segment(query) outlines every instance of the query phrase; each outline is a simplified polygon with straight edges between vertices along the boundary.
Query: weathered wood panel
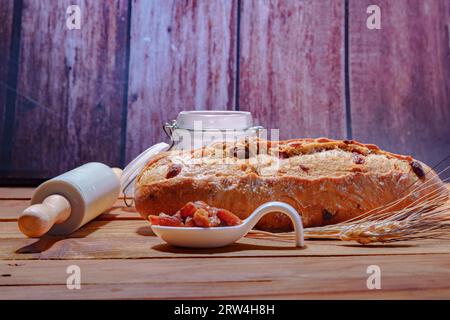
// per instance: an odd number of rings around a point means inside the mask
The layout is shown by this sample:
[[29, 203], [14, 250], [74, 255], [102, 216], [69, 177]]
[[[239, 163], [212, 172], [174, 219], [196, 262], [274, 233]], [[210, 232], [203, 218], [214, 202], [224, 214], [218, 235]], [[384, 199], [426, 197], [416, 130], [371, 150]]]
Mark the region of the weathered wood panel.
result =
[[147, 147], [167, 138], [161, 129], [163, 123], [174, 119], [181, 110], [208, 109], [233, 109], [235, 97], [236, 31], [237, 1], [231, 0], [209, 1], [205, 0], [195, 1], [158, 0], [156, 1], [133, 1], [132, 14], [130, 68], [129, 103], [127, 129], [127, 147], [126, 158], [128, 162]]
[[12, 188], [8, 187], [9, 188], [0, 187], [0, 200], [8, 200], [12, 199], [17, 200], [22, 200], [26, 199], [30, 200], [33, 194], [34, 190], [34, 188], [21, 187], [16, 187]]
[[[269, 240], [243, 239], [231, 246], [215, 249], [194, 249], [176, 248], [165, 244], [152, 233], [148, 223], [142, 220], [137, 221], [127, 212], [114, 211], [108, 218], [91, 222], [69, 237], [43, 237], [39, 239], [27, 239], [19, 232], [16, 221], [0, 221], [0, 288], [0, 299], [117, 298], [253, 298], [257, 299], [272, 298], [440, 298], [448, 296], [450, 289], [449, 277], [450, 249], [446, 241], [438, 240], [413, 241], [379, 245], [362, 245], [341, 241], [307, 241], [307, 247], [302, 249], [293, 247], [293, 243]], [[366, 290], [367, 270], [368, 265], [379, 265], [383, 271], [382, 290]], [[82, 294], [77, 290], [67, 290], [66, 283], [67, 277], [66, 268], [70, 265], [78, 265], [82, 270]], [[17, 206], [19, 210], [26, 200], [1, 200], [0, 213]], [[22, 189], [17, 189], [18, 195], [11, 193], [14, 199], [21, 197]], [[14, 218], [14, 211], [6, 212]]]
[[125, 91], [128, 0], [108, 1], [77, 1], [81, 9], [81, 30], [69, 30], [66, 26], [66, 9], [74, 1], [24, 0], [23, 8], [19, 66], [20, 70], [17, 90], [18, 94], [15, 113], [15, 125], [9, 159], [10, 176], [20, 178], [24, 177], [43, 178], [52, 176], [89, 161], [100, 161], [110, 165], [118, 165], [120, 160], [121, 132], [121, 118]]
[[[142, 220], [142, 218], [138, 212], [134, 209], [126, 206], [123, 199], [117, 199], [113, 207], [106, 211], [95, 219], [98, 221], [121, 220]], [[9, 200], [2, 200], [0, 196], [0, 222], [13, 221], [17, 221], [19, 217], [26, 208], [30, 206], [30, 200], [13, 199]]]
[[[117, 284], [112, 283], [103, 285], [93, 284], [82, 285], [82, 290], [67, 290], [67, 285], [23, 286], [7, 286], [1, 290], [5, 300], [63, 300], [110, 299], [114, 300], [125, 299], [182, 299], [193, 300], [224, 299], [237, 300], [241, 299], [250, 300], [281, 299], [291, 300], [296, 299], [316, 300], [369, 299], [396, 299], [403, 300], [407, 299], [416, 300], [430, 299], [439, 300], [446, 299], [450, 293], [450, 288], [440, 285], [434, 280], [435, 286], [427, 288], [423, 284], [417, 288], [410, 288], [406, 285], [402, 285], [400, 289], [380, 290], [350, 290], [345, 286], [338, 291], [330, 290], [322, 293], [319, 286], [315, 287], [315, 292], [307, 292], [302, 289], [303, 281], [282, 281], [273, 283], [269, 280], [261, 282], [230, 282], [225, 288], [222, 283], [216, 285], [196, 283], [175, 284], [171, 283], [159, 284], [146, 283]], [[433, 280], [428, 280], [427, 283], [433, 283]], [[272, 262], [276, 264], [280, 261]]]
[[[0, 262], [0, 273], [6, 276], [0, 278], [0, 299], [43, 299], [142, 298], [165, 299], [182, 298], [187, 299], [230, 298], [239, 299], [253, 297], [261, 299], [282, 297], [299, 298], [304, 297], [336, 298], [344, 296], [348, 298], [402, 298], [447, 297], [450, 292], [450, 255], [402, 256], [342, 257], [325, 257], [243, 258], [225, 260], [220, 258], [186, 259], [145, 259], [132, 261], [111, 259], [90, 261], [82, 260], [74, 260], [69, 263], [79, 266], [82, 271], [82, 290], [66, 290], [68, 261], [10, 261]], [[378, 265], [383, 269], [382, 290], [367, 290], [367, 270], [368, 265]]]
[[408, 154], [434, 165], [450, 154], [450, 43], [449, 39], [450, 11], [450, 2], [446, 0], [398, 0], [392, 1], [384, 0], [376, 1], [382, 10], [381, 30], [369, 30], [366, 26], [366, 8], [374, 2], [366, 0], [350, 0], [350, 41], [351, 99], [352, 119], [354, 138], [367, 142], [374, 143], [393, 152]]
[[[10, 52], [13, 30], [14, 0], [2, 0], [0, 3], [0, 20], [1, 24], [0, 33], [0, 143], [3, 143], [4, 129], [7, 121], [6, 117], [7, 103], [7, 95], [11, 88], [9, 76], [10, 67], [17, 67], [17, 61], [11, 61]], [[0, 145], [0, 175], [2, 171], [3, 147]]]
[[[19, 200], [26, 199], [30, 200], [33, 194], [34, 190], [34, 188], [26, 187], [10, 187], [4, 188], [0, 187], [0, 200], [9, 199]], [[123, 195], [121, 192], [119, 195], [119, 199], [123, 199]]]
[[269, 0], [265, 1], [256, 0], [252, 1], [242, 1], [240, 43], [240, 75], [239, 106], [241, 110], [251, 111], [268, 128], [279, 128], [281, 139], [306, 136], [327, 136], [337, 138], [345, 138], [346, 127], [345, 120], [343, 64], [344, 24], [344, 1], [321, 1]]
[[[131, 63], [127, 62], [128, 1], [79, 1], [83, 14], [82, 29], [70, 31], [65, 28], [67, 1], [24, 1], [20, 60], [9, 62], [14, 5], [23, 1], [3, 0], [0, 4], [0, 46], [0, 132], [2, 139], [0, 176], [18, 178], [47, 178], [85, 162], [96, 160], [117, 166], [125, 158], [127, 162], [146, 147], [165, 138], [160, 128], [162, 123], [175, 117], [179, 111], [187, 109], [233, 109], [250, 110], [267, 128], [281, 128], [281, 138], [324, 135], [339, 138], [346, 135], [344, 72], [344, 0], [302, 1], [287, 0], [241, 1], [241, 8], [237, 8], [238, 1], [132, 1], [133, 13], [131, 29]], [[349, 0], [350, 92], [352, 130], [356, 139], [375, 143], [393, 152], [408, 153], [433, 165], [450, 153], [450, 58], [450, 3], [445, 0], [379, 1], [382, 12], [382, 29], [374, 32], [366, 28], [366, 9], [370, 1]], [[7, 105], [13, 119], [5, 118], [5, 84], [11, 64], [20, 67], [16, 104]], [[14, 127], [5, 135], [3, 126], [7, 123]], [[130, 85], [126, 84], [129, 65]], [[235, 89], [239, 77], [239, 94]], [[128, 98], [128, 110], [123, 108]]]
[[379, 245], [361, 245], [354, 242], [346, 241], [306, 240], [306, 248], [295, 248], [293, 242], [268, 239], [258, 239], [247, 237], [228, 247], [213, 249], [197, 249], [179, 248], [168, 245], [154, 235], [148, 222], [142, 220], [133, 220], [107, 219], [99, 221], [92, 221], [68, 237], [58, 237], [46, 236], [39, 239], [26, 238], [20, 231], [15, 221], [6, 222], [0, 222], [0, 239], [1, 243], [0, 260], [61, 259], [126, 259], [188, 257], [251, 257], [324, 256], [335, 256], [404, 255], [431, 254], [450, 254], [450, 248], [448, 241], [436, 240], [421, 240]]

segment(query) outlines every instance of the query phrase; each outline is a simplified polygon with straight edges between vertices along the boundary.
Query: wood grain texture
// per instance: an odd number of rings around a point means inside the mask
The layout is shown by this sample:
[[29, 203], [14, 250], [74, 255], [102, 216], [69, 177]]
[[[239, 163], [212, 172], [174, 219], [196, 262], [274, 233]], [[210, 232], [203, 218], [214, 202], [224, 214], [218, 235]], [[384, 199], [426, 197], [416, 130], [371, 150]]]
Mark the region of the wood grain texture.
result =
[[321, 292], [317, 289], [313, 292], [306, 292], [298, 288], [303, 283], [284, 281], [279, 281], [264, 285], [259, 283], [243, 282], [231, 283], [224, 287], [220, 285], [214, 286], [202, 283], [168, 284], [116, 284], [112, 283], [103, 285], [89, 284], [82, 285], [83, 290], [67, 290], [66, 285], [30, 286], [7, 286], [3, 289], [5, 300], [45, 300], [57, 300], [66, 299], [75, 300], [110, 299], [114, 300], [127, 299], [149, 299], [160, 300], [164, 299], [209, 300], [237, 300], [242, 299], [246, 300], [303, 299], [325, 300], [360, 299], [417, 300], [426, 299], [440, 300], [448, 298], [450, 289], [444, 286], [428, 288], [421, 286], [417, 288], [409, 288], [404, 284], [401, 289], [395, 289], [387, 291], [373, 290], [353, 290], [349, 292], [346, 288], [336, 291]]
[[16, 222], [0, 222], [0, 239], [1, 243], [0, 260], [10, 260], [61, 259], [65, 260], [78, 259], [139, 259], [204, 257], [228, 258], [235, 257], [284, 257], [295, 256], [299, 257], [318, 256], [358, 256], [387, 255], [450, 254], [450, 248], [448, 241], [434, 240], [411, 241], [381, 245], [362, 245], [352, 242], [317, 240], [308, 240], [304, 249], [294, 247], [292, 242], [273, 240], [245, 238], [230, 246], [216, 249], [194, 249], [178, 248], [168, 245], [153, 234], [148, 222], [141, 220], [124, 220], [115, 219], [111, 220], [92, 221], [68, 237], [61, 237], [47, 236], [40, 239], [28, 239], [19, 230]]
[[239, 103], [240, 109], [251, 111], [266, 128], [280, 128], [280, 138], [309, 137], [327, 136], [335, 138], [345, 138], [346, 127], [345, 122], [344, 90], [343, 71], [344, 17], [344, 1], [321, 1], [309, 0], [305, 1], [285, 0], [256, 0], [252, 1], [242, 1], [240, 43], [240, 88]]
[[25, 200], [26, 199], [30, 200], [33, 194], [34, 190], [34, 188], [22, 187], [0, 187], [0, 200], [12, 200], [21, 199]]
[[[68, 261], [10, 261], [0, 262], [0, 273], [10, 275], [0, 278], [0, 299], [26, 299], [37, 298], [42, 299], [83, 298], [148, 298], [152, 299], [181, 298], [195, 299], [218, 298], [270, 298], [285, 297], [296, 298], [316, 296], [322, 298], [336, 298], [342, 295], [348, 298], [416, 298], [435, 297], [437, 293], [442, 298], [450, 294], [450, 255], [411, 256], [333, 257], [304, 257], [268, 258], [227, 259], [226, 263], [221, 259], [169, 259], [135, 260], [131, 264], [129, 260], [98, 260], [92, 261], [74, 260], [69, 263], [80, 266], [82, 273], [82, 290], [67, 290], [66, 283]], [[366, 268], [370, 265], [379, 265], [383, 271], [382, 282], [382, 290], [368, 290], [366, 285], [367, 277]]]
[[214, 1], [194, 1], [158, 0], [156, 1], [134, 1], [132, 13], [130, 67], [129, 102], [128, 113], [126, 158], [128, 162], [150, 145], [167, 139], [161, 128], [163, 123], [174, 119], [181, 110], [208, 109], [233, 109], [235, 97], [236, 31], [237, 1], [222, 0]]
[[20, 70], [13, 139], [13, 147], [10, 157], [10, 177], [33, 177], [44, 178], [53, 176], [90, 161], [99, 161], [111, 165], [118, 165], [120, 158], [121, 128], [121, 118], [124, 96], [128, 10], [128, 0], [108, 1], [77, 1], [81, 9], [81, 30], [69, 30], [66, 26], [66, 9], [74, 1], [24, 0], [20, 50]]
[[[30, 200], [32, 196], [35, 189], [36, 188], [26, 187], [0, 187], [0, 200], [26, 200], [26, 199]], [[123, 200], [123, 195], [124, 194], [120, 193], [118, 198]]]
[[[152, 233], [148, 223], [131, 216], [132, 212], [123, 210], [118, 202], [118, 207], [68, 237], [44, 237], [40, 239], [27, 239], [19, 232], [16, 221], [0, 221], [0, 299], [161, 299], [168, 298], [203, 299], [220, 298], [233, 299], [315, 298], [323, 299], [364, 298], [403, 299], [446, 298], [450, 293], [450, 249], [448, 242], [437, 240], [414, 241], [382, 245], [370, 245], [366, 246], [340, 241], [308, 241], [305, 249], [294, 248], [290, 242], [249, 239], [244, 239], [226, 248], [201, 250], [177, 248], [166, 245]], [[382, 290], [366, 290], [367, 268], [370, 264], [382, 267]], [[82, 290], [67, 290], [66, 284], [67, 278], [66, 268], [70, 265], [78, 265], [82, 271]], [[0, 200], [0, 211], [14, 218], [14, 208], [20, 208], [26, 200]], [[10, 189], [0, 188], [1, 193], [18, 199], [27, 195], [27, 189]]]
[[[97, 221], [110, 220], [114, 220], [118, 219], [123, 220], [141, 220], [142, 218], [138, 212], [133, 208], [126, 206], [123, 199], [119, 199], [115, 202], [114, 206], [96, 218]], [[0, 221], [17, 221], [19, 217], [26, 208], [30, 206], [30, 200], [24, 200], [19, 199], [5, 200], [1, 201], [1, 196], [0, 198]]]
[[381, 30], [369, 30], [366, 26], [366, 8], [374, 2], [367, 0], [350, 0], [350, 50], [349, 54], [351, 75], [350, 79], [352, 119], [354, 138], [367, 142], [374, 143], [390, 151], [410, 155], [434, 165], [450, 154], [450, 43], [449, 39], [450, 11], [450, 2], [446, 0], [398, 0], [392, 1], [384, 0], [376, 1], [382, 12]]
[[[14, 0], [2, 0], [0, 3], [0, 19], [1, 23], [0, 34], [0, 102], [0, 140], [1, 142], [4, 135], [4, 127], [6, 123], [7, 94], [10, 87], [8, 76], [8, 72], [11, 66], [17, 65], [17, 61], [10, 61], [10, 52], [13, 24]], [[2, 159], [3, 147], [0, 147], [0, 159]], [[0, 167], [0, 172], [4, 169]]]

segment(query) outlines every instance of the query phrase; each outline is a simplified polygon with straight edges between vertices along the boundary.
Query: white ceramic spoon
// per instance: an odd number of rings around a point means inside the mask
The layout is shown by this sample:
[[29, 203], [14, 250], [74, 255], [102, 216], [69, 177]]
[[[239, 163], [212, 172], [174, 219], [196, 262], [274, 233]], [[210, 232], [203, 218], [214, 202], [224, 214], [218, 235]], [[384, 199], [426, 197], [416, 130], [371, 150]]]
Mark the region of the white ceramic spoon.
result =
[[303, 224], [300, 216], [296, 210], [291, 206], [282, 202], [267, 202], [256, 209], [242, 224], [237, 226], [204, 228], [198, 227], [173, 227], [153, 225], [151, 227], [154, 233], [164, 241], [172, 245], [181, 247], [198, 248], [215, 248], [227, 246], [237, 241], [246, 235], [264, 215], [273, 212], [280, 212], [288, 215], [293, 223], [295, 231], [295, 245], [298, 247], [303, 247], [304, 243]]

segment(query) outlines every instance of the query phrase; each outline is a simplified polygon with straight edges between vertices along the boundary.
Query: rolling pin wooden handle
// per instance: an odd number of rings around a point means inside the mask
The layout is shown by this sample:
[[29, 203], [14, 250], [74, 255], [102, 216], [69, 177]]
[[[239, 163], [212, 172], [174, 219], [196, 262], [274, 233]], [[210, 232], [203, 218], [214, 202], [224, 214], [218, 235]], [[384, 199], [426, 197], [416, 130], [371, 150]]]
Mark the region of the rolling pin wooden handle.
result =
[[64, 197], [60, 195], [52, 195], [48, 197], [40, 204], [33, 205], [25, 209], [18, 221], [19, 227], [22, 233], [29, 237], [39, 237], [45, 234], [52, 228], [54, 224], [59, 224], [64, 222], [70, 217], [71, 209], [69, 201]]
[[[29, 237], [39, 237], [50, 231], [54, 225], [67, 226], [70, 222], [69, 218], [71, 214], [79, 216], [88, 215], [90, 220], [101, 214], [103, 209], [93, 212], [80, 211], [80, 208], [72, 208], [68, 199], [61, 195], [57, 194], [46, 196], [42, 203], [35, 204], [25, 209], [18, 221], [19, 228], [23, 234]], [[99, 185], [99, 189], [105, 194], [97, 194], [97, 198], [108, 197], [110, 201], [116, 201], [114, 193], [119, 191], [110, 190], [109, 184], [106, 188], [103, 184], [105, 180], [97, 181], [92, 177], [88, 179], [84, 178], [90, 183]], [[59, 187], [64, 187], [68, 184], [73, 183], [73, 176], [79, 175], [81, 171], [74, 172], [77, 170], [87, 170], [86, 167], [81, 167], [65, 174], [70, 176], [67, 176], [61, 181], [55, 180]], [[104, 175], [107, 173], [106, 177], [110, 176], [109, 168], [104, 165], [92, 163], [87, 168], [94, 171]], [[123, 171], [119, 168], [111, 168], [118, 180], [113, 182], [109, 177], [109, 183], [114, 183], [120, 187], [120, 178]], [[96, 200], [88, 197], [86, 201], [91, 204]], [[68, 233], [59, 231], [58, 233], [63, 234]], [[75, 230], [78, 227], [70, 227]], [[82, 195], [82, 201], [85, 201]]]

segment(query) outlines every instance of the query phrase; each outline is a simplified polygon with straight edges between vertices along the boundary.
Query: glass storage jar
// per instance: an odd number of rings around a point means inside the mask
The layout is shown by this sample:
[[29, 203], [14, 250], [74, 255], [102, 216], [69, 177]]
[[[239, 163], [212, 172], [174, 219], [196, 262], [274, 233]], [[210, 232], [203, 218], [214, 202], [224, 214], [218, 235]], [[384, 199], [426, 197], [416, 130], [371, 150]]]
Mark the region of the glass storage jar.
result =
[[160, 143], [150, 147], [133, 160], [124, 170], [122, 175], [121, 182], [125, 202], [128, 206], [132, 206], [129, 200], [134, 198], [134, 182], [137, 176], [145, 165], [153, 157], [162, 152], [170, 150], [190, 150], [203, 147], [219, 141], [236, 141], [248, 137], [257, 137], [259, 132], [263, 127], [253, 125], [254, 121], [251, 113], [242, 111], [183, 111], [178, 114], [177, 119], [163, 125], [163, 129], [170, 139], [170, 144]]

